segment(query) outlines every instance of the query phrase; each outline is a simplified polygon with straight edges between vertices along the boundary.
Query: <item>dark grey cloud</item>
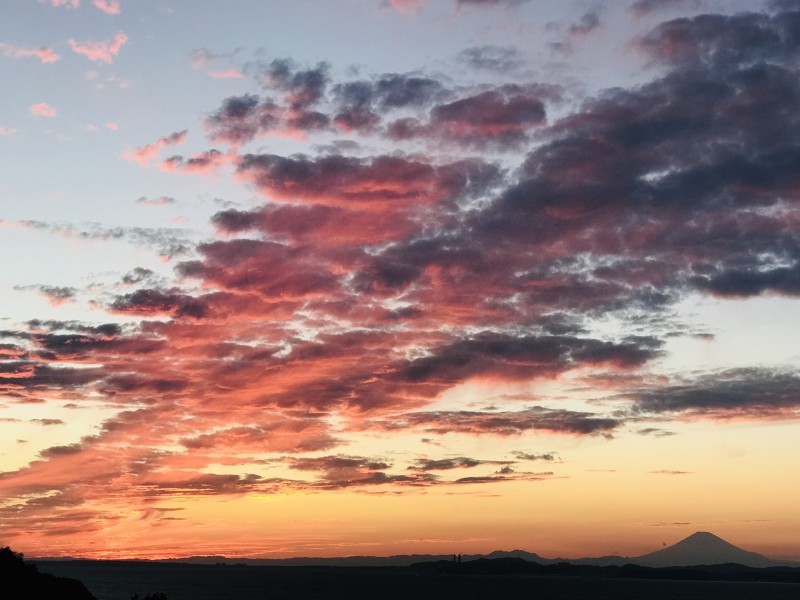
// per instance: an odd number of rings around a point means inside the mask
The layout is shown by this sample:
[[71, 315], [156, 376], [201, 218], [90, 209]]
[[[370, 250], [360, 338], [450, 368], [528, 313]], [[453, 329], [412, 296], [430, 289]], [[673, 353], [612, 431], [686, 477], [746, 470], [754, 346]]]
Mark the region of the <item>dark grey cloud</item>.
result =
[[647, 51], [654, 59], [676, 65], [700, 65], [726, 69], [747, 67], [761, 61], [777, 58], [784, 60], [797, 56], [800, 45], [800, 12], [785, 12], [772, 16], [761, 13], [746, 13], [729, 16], [708, 14], [695, 17], [678, 19], [661, 24], [640, 40], [640, 47]]
[[17, 223], [24, 227], [44, 231], [69, 238], [74, 238], [86, 240], [125, 240], [135, 245], [153, 249], [163, 256], [171, 258], [188, 253], [192, 244], [190, 240], [192, 232], [184, 229], [176, 228], [150, 228], [130, 226], [108, 227], [93, 223], [84, 224], [80, 227], [70, 223], [50, 222], [34, 220], [24, 220]]
[[470, 378], [489, 375], [507, 379], [523, 379], [552, 374], [581, 365], [611, 363], [624, 367], [638, 366], [659, 355], [661, 342], [651, 338], [625, 342], [617, 344], [592, 339], [567, 336], [529, 336], [521, 337], [492, 334], [484, 334], [472, 339], [465, 339], [437, 349], [430, 356], [411, 361], [395, 376], [399, 379], [413, 382], [434, 381], [450, 384]]
[[639, 429], [636, 433], [643, 436], [666, 437], [677, 435], [677, 433], [675, 432], [659, 428], [650, 427], [649, 428]]
[[32, 290], [40, 293], [49, 299], [52, 303], [59, 303], [74, 299], [78, 291], [77, 288], [64, 286], [38, 285], [29, 285], [25, 286], [14, 286], [14, 290], [25, 291]]
[[266, 87], [283, 92], [290, 107], [294, 110], [304, 110], [320, 101], [324, 97], [327, 86], [330, 80], [329, 72], [330, 68], [327, 63], [319, 63], [314, 67], [306, 69], [300, 69], [292, 60], [283, 58], [275, 59], [268, 63], [259, 64], [257, 68]]
[[446, 91], [443, 83], [432, 78], [409, 74], [385, 74], [378, 78], [374, 85], [374, 97], [378, 106], [385, 109], [392, 109], [414, 107], [423, 107], [428, 105], [440, 94]]
[[[99, 381], [105, 373], [99, 368], [55, 367], [43, 362], [29, 361], [23, 360], [21, 361], [5, 361], [0, 364], [0, 390], [5, 394], [18, 394], [25, 390], [67, 389], [73, 391], [77, 391], [92, 383]], [[57, 358], [53, 353], [49, 358]]]
[[296, 458], [288, 459], [290, 465], [293, 469], [311, 471], [334, 471], [340, 469], [363, 469], [369, 471], [378, 471], [388, 469], [391, 465], [386, 462], [369, 458], [346, 455], [330, 455], [326, 456], [305, 458]]
[[701, 0], [637, 0], [629, 6], [629, 10], [637, 17], [643, 17], [655, 12], [669, 10], [673, 8], [679, 8], [683, 7], [694, 8], [699, 8], [701, 5]]
[[769, 8], [773, 10], [782, 11], [789, 11], [800, 10], [800, 0], [770, 0], [768, 3]]
[[741, 269], [731, 268], [695, 277], [692, 280], [698, 288], [708, 291], [715, 295], [723, 297], [745, 297], [758, 295], [768, 292], [794, 296], [800, 295], [800, 254], [796, 263], [788, 267], [780, 266], [774, 266], [765, 270], [763, 266], [755, 264]]
[[619, 420], [600, 416], [590, 413], [534, 406], [524, 410], [483, 412], [477, 411], [434, 411], [411, 413], [398, 416], [394, 422], [372, 422], [373, 426], [389, 430], [415, 428], [438, 434], [455, 433], [482, 435], [486, 434], [505, 436], [518, 435], [524, 432], [537, 430], [576, 435], [606, 434], [611, 432], [623, 423]]
[[146, 316], [157, 315], [170, 315], [176, 317], [203, 318], [207, 313], [207, 303], [201, 298], [191, 296], [177, 288], [167, 290], [155, 289], [141, 289], [131, 293], [118, 296], [108, 305], [109, 309], [115, 312]]
[[[36, 319], [26, 322], [30, 329], [35, 331], [42, 330], [51, 332], [62, 331], [73, 331], [106, 338], [120, 336], [123, 332], [123, 327], [116, 323], [104, 323], [98, 325], [75, 321], [41, 320]], [[25, 337], [30, 337], [30, 334], [25, 333]]]
[[52, 446], [41, 451], [39, 455], [43, 458], [46, 458], [76, 454], [82, 452], [84, 448], [82, 444], [76, 442], [76, 444], [57, 446]]
[[124, 275], [122, 279], [122, 282], [129, 285], [141, 283], [152, 279], [155, 274], [152, 270], [140, 267], [136, 267]]
[[583, 36], [589, 34], [601, 26], [601, 21], [599, 15], [594, 11], [590, 11], [585, 13], [578, 22], [571, 25], [569, 29], [570, 36]]
[[373, 85], [366, 81], [353, 81], [334, 86], [333, 93], [338, 106], [337, 111], [333, 119], [334, 123], [346, 131], [362, 131], [367, 132], [373, 130], [378, 124], [381, 118], [373, 110], [372, 104], [374, 93]]
[[261, 100], [258, 96], [250, 94], [227, 98], [219, 109], [207, 118], [205, 124], [210, 136], [213, 141], [235, 144], [242, 144], [250, 141], [255, 137], [278, 129], [282, 123], [280, 108], [275, 102], [270, 99]]
[[457, 56], [457, 60], [471, 69], [488, 71], [494, 73], [507, 73], [519, 68], [524, 64], [522, 52], [517, 48], [508, 46], [484, 45], [463, 50]]
[[701, 416], [728, 418], [738, 417], [767, 418], [778, 416], [785, 412], [795, 414], [800, 406], [800, 375], [796, 372], [759, 368], [729, 370], [698, 377], [691, 381], [675, 383], [643, 390], [632, 394], [636, 410], [643, 413], [689, 413]]
[[137, 491], [146, 497], [171, 496], [177, 495], [196, 496], [216, 496], [241, 493], [257, 490], [264, 485], [271, 483], [255, 474], [238, 475], [234, 474], [203, 474], [201, 475], [182, 478], [176, 477], [169, 481], [143, 479], [137, 485]]
[[51, 426], [62, 425], [66, 423], [60, 419], [46, 418], [42, 418], [40, 419], [31, 419], [30, 422], [38, 424], [44, 426]]
[[496, 147], [507, 150], [518, 148], [530, 139], [531, 135], [545, 123], [546, 117], [545, 101], [549, 101], [558, 97], [559, 91], [555, 87], [539, 85], [520, 86], [514, 84], [469, 94], [461, 93], [459, 97], [435, 104], [431, 109], [427, 118], [413, 117], [404, 117], [389, 123], [386, 129], [387, 135], [393, 140], [406, 140], [418, 138], [435, 140], [440, 143], [446, 141], [472, 148]]
[[561, 460], [559, 453], [555, 452], [539, 453], [533, 453], [521, 451], [516, 451], [512, 454], [516, 459], [521, 460], [533, 461], [560, 462]]
[[436, 459], [426, 458], [417, 459], [413, 465], [406, 468], [409, 470], [413, 470], [426, 472], [430, 471], [449, 470], [467, 468], [471, 468], [483, 465], [497, 465], [501, 466], [506, 465], [513, 464], [513, 461], [490, 461], [471, 458], [462, 456], [460, 457]]

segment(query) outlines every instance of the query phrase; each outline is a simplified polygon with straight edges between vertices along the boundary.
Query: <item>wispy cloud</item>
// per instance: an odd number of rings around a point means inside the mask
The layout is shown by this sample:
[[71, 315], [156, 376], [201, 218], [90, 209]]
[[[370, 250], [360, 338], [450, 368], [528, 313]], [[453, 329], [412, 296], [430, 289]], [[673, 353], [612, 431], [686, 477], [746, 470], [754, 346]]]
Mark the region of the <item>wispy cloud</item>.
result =
[[22, 47], [11, 44], [0, 42], [0, 54], [4, 57], [17, 59], [22, 58], [33, 57], [38, 58], [43, 64], [51, 64], [60, 60], [61, 56], [48, 46], [41, 46], [34, 48]]
[[164, 146], [170, 146], [182, 144], [185, 140], [188, 134], [188, 130], [181, 130], [159, 138], [153, 143], [130, 150], [126, 150], [121, 156], [125, 159], [131, 161], [136, 162], [141, 166], [146, 166], [160, 154], [161, 150]]

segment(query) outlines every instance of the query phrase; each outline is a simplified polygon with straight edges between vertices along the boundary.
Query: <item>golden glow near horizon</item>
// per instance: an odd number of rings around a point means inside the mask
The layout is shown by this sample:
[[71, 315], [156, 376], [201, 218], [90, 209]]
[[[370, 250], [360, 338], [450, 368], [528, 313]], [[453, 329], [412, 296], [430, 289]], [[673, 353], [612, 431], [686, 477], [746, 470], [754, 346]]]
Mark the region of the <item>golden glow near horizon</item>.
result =
[[592, 6], [542, 1], [368, 0], [324, 6], [314, 0], [257, 3], [173, 2], [168, 10], [138, 3], [9, 0], [7, 38], [0, 37], [0, 70], [10, 87], [0, 119], [4, 174], [0, 190], [0, 543], [31, 556], [155, 558], [206, 555], [261, 557], [479, 553], [519, 548], [551, 557], [646, 553], [702, 529], [769, 556], [800, 560], [797, 469], [800, 417], [800, 212], [796, 156], [800, 133], [795, 13], [766, 0], [694, 3], [599, 2]]

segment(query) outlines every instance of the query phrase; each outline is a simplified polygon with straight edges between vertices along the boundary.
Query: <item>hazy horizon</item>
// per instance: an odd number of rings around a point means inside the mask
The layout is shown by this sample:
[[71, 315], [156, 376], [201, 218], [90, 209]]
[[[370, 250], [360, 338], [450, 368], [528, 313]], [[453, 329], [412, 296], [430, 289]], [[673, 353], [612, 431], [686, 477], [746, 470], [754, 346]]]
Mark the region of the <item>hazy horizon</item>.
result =
[[[699, 535], [709, 535], [720, 540], [724, 543], [731, 544], [727, 540], [723, 540], [711, 532], [697, 531], [684, 538], [672, 541], [668, 544], [664, 541], [661, 547], [655, 548], [641, 555], [632, 556], [605, 554], [597, 556], [567, 556], [563, 555], [545, 556], [530, 548], [498, 548], [491, 551], [467, 554], [457, 552], [451, 553], [410, 552], [399, 555], [348, 554], [323, 556], [303, 555], [285, 556], [280, 558], [272, 556], [233, 556], [217, 554], [199, 555], [188, 555], [165, 557], [156, 560], [206, 559], [247, 560], [256, 561], [260, 560], [325, 559], [364, 558], [390, 558], [394, 556], [433, 556], [454, 557], [463, 556], [465, 560], [496, 554], [510, 554], [520, 552], [537, 556], [546, 560], [555, 560], [562, 559], [571, 560], [601, 558], [612, 556], [617, 556], [621, 558], [636, 558], [656, 553], [660, 550], [670, 549]], [[777, 561], [785, 561], [800, 566], [798, 562], [785, 557], [766, 556], [766, 558]], [[37, 556], [26, 557], [32, 560], [45, 560], [59, 557]], [[732, 544], [734, 548], [748, 552], [748, 549]], [[128, 557], [133, 560], [150, 560], [145, 558]], [[81, 558], [79, 557], [60, 557], [63, 558]]]
[[31, 556], [113, 558], [219, 554], [235, 557], [484, 553], [518, 547], [548, 557], [639, 556], [703, 529], [762, 555], [800, 562], [797, 466], [800, 412], [800, 6], [795, 0], [428, 0], [256, 1], [8, 0], [0, 43], [0, 68], [9, 88], [0, 110], [0, 233], [0, 543]]

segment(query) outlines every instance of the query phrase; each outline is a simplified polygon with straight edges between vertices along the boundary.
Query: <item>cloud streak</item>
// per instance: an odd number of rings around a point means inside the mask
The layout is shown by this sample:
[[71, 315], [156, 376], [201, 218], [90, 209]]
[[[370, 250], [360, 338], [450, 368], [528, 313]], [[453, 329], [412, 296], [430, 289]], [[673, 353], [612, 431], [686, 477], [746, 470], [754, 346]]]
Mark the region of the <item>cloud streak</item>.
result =
[[0, 45], [0, 53], [3, 57], [15, 59], [33, 57], [38, 59], [44, 64], [51, 64], [60, 60], [61, 56], [48, 46], [41, 46], [34, 48], [30, 48], [18, 46], [2, 42]]

